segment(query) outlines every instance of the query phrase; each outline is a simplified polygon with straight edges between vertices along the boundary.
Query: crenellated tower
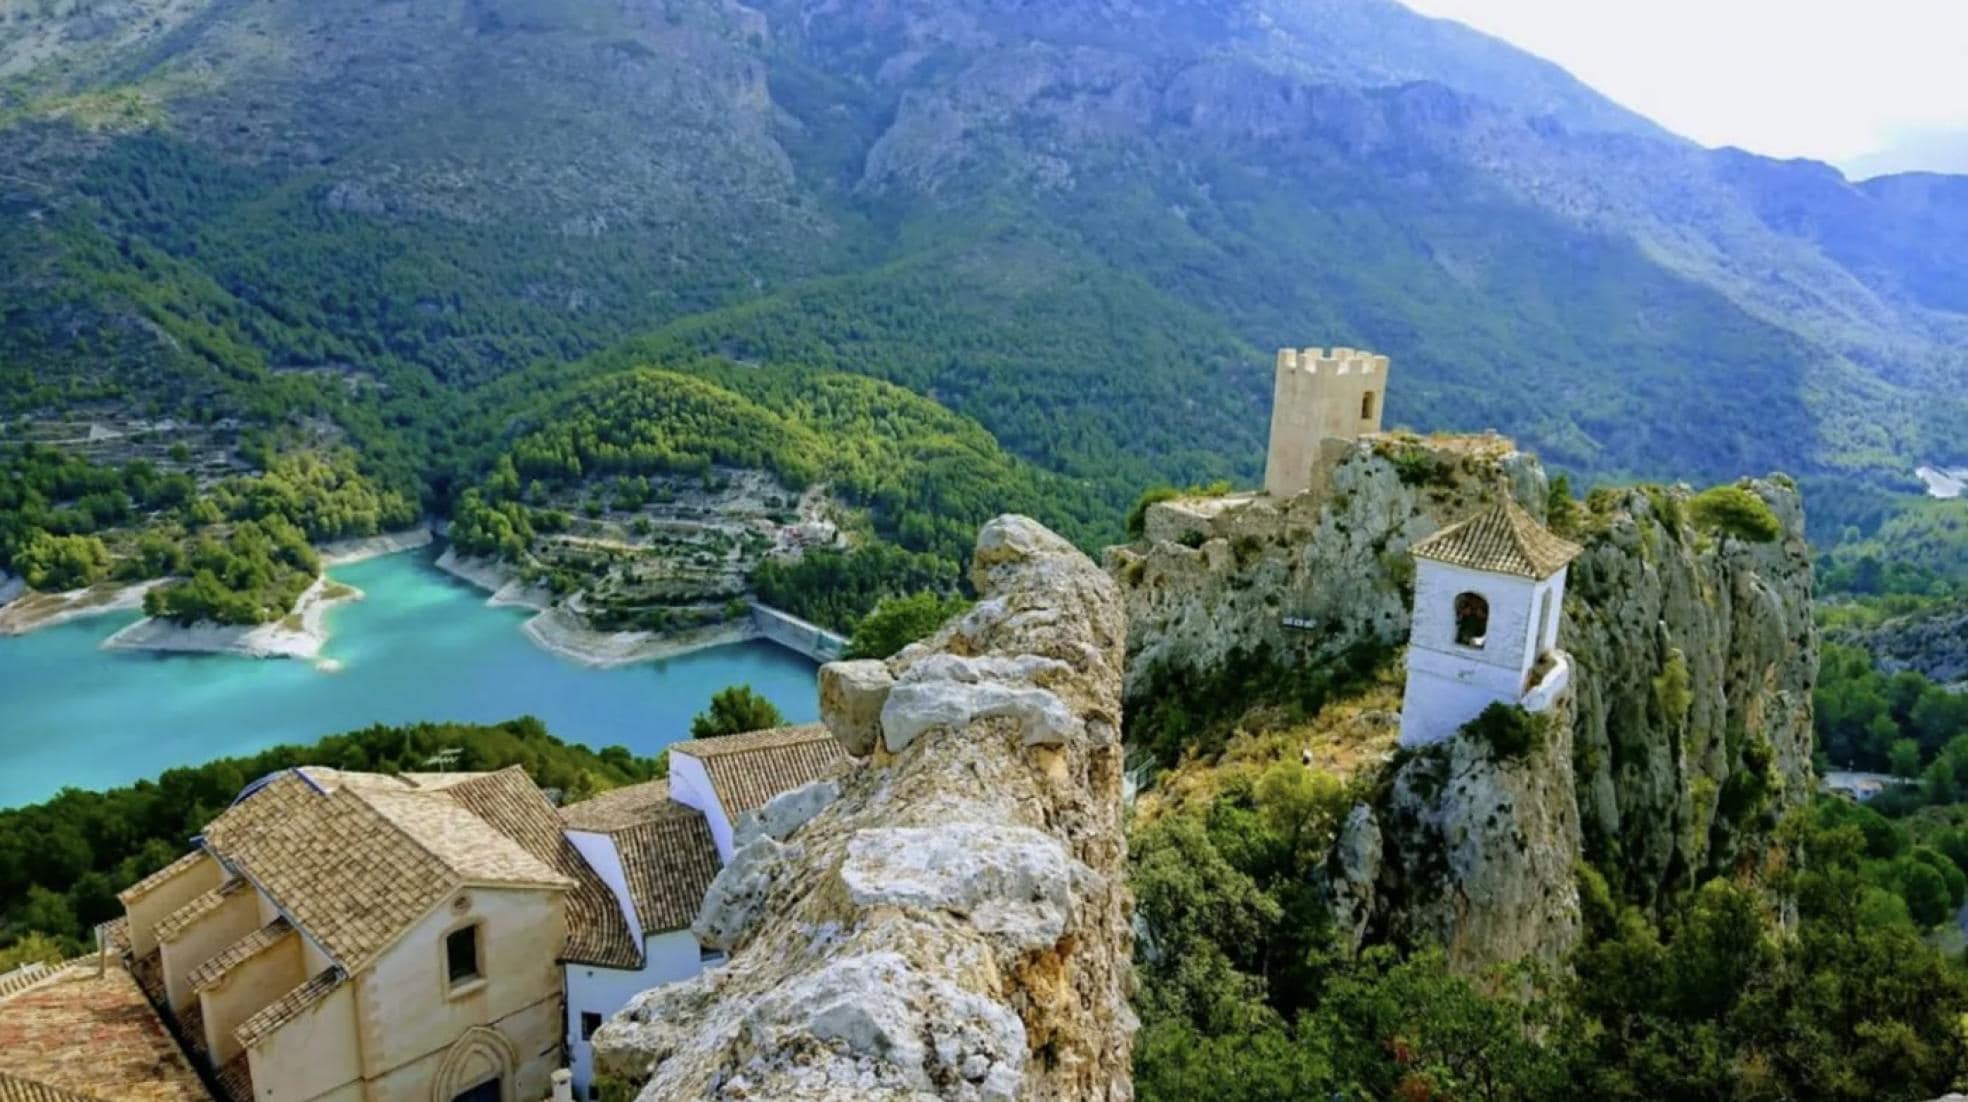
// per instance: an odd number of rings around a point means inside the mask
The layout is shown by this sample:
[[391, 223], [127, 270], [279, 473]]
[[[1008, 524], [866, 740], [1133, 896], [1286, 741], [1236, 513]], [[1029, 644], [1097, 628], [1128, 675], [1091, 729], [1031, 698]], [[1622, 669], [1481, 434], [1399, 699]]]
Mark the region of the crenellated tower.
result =
[[1309, 489], [1322, 438], [1348, 440], [1380, 431], [1390, 360], [1385, 356], [1349, 348], [1286, 350], [1278, 353], [1264, 490], [1278, 499], [1293, 496]]

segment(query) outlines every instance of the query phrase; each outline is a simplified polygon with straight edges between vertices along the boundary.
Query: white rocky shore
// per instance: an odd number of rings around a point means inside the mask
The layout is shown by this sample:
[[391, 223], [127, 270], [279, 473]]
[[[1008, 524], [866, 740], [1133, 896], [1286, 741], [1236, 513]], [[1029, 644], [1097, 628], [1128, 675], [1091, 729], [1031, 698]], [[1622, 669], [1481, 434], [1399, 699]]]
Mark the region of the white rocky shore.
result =
[[136, 650], [175, 653], [226, 654], [243, 657], [318, 660], [328, 637], [324, 615], [333, 606], [362, 598], [362, 592], [324, 577], [316, 579], [298, 600], [294, 611], [278, 622], [249, 627], [202, 622], [186, 626], [156, 618], [146, 618], [115, 633], [101, 645], [105, 650]]
[[[149, 617], [118, 631], [102, 644], [104, 649], [317, 659], [328, 637], [324, 613], [335, 605], [362, 598], [360, 591], [322, 576], [304, 592], [289, 615], [276, 623], [249, 627], [203, 623], [185, 626]], [[58, 594], [29, 593], [21, 580], [0, 572], [0, 635], [18, 635], [85, 617], [141, 609], [146, 593], [172, 579], [154, 579], [130, 584], [108, 583]], [[324, 567], [341, 566], [429, 545], [435, 536], [429, 524], [412, 529], [326, 544], [317, 548]], [[320, 662], [323, 669], [336, 668], [332, 662]]]
[[751, 640], [758, 634], [749, 622], [720, 624], [682, 632], [602, 631], [591, 628], [577, 613], [555, 605], [545, 587], [527, 585], [510, 565], [493, 560], [458, 554], [454, 548], [449, 548], [435, 561], [441, 569], [489, 593], [487, 604], [493, 607], [523, 607], [536, 612], [521, 628], [528, 639], [540, 648], [565, 659], [596, 668], [609, 668], [675, 657], [700, 650]]
[[141, 608], [145, 594], [164, 580], [153, 580], [130, 584], [104, 583], [91, 587], [59, 593], [38, 593], [28, 591], [18, 578], [0, 579], [0, 636], [19, 635], [86, 617]]

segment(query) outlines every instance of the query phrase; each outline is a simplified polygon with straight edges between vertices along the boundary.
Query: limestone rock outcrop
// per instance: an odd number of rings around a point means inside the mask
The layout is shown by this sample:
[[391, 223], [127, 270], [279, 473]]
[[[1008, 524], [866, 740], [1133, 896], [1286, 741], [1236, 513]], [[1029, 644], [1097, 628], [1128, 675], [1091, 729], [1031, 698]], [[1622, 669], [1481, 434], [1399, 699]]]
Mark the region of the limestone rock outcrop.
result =
[[969, 614], [885, 663], [842, 663], [823, 671], [823, 713], [841, 741], [863, 760], [829, 792], [795, 792], [750, 825], [746, 842], [713, 886], [698, 924], [700, 936], [733, 950], [729, 963], [693, 979], [645, 993], [598, 1031], [593, 1040], [602, 1071], [639, 1085], [643, 1102], [705, 1099], [1120, 1102], [1130, 1098], [1132, 901], [1126, 886], [1119, 731], [1126, 626], [1115, 584], [1078, 551], [1031, 520], [1013, 516], [994, 520], [981, 533], [972, 572], [981, 599]]
[[1169, 501], [1147, 509], [1143, 538], [1130, 546], [1108, 549], [1106, 566], [1123, 584], [1129, 616], [1128, 695], [1144, 691], [1169, 664], [1205, 668], [1220, 664], [1233, 651], [1266, 648], [1277, 658], [1317, 665], [1364, 641], [1393, 646], [1406, 638], [1413, 571], [1406, 550], [1414, 542], [1506, 494], [1542, 518], [1547, 484], [1539, 462], [1502, 436], [1431, 438], [1392, 435], [1354, 442], [1324, 441], [1314, 490], [1281, 501], [1262, 494]]
[[[1799, 495], [1786, 478], [1747, 483], [1780, 520], [1780, 538], [1759, 544], [1692, 524], [1686, 487], [1651, 487], [1592, 494], [1572, 535], [1586, 548], [1572, 567], [1559, 639], [1573, 672], [1533, 751], [1504, 761], [1467, 736], [1365, 767], [1385, 774], [1342, 824], [1322, 879], [1336, 928], [1358, 941], [1381, 938], [1446, 944], [1453, 963], [1467, 969], [1528, 957], [1556, 963], [1575, 942], [1579, 927], [1576, 867], [1589, 862], [1628, 900], [1658, 907], [1707, 878], [1753, 868], [1772, 854], [1776, 819], [1810, 795], [1811, 694], [1817, 675], [1817, 632], [1811, 614], [1812, 572]], [[1506, 493], [1541, 519], [1546, 514], [1545, 476], [1538, 462], [1497, 437], [1419, 438], [1396, 435], [1328, 445], [1310, 491], [1281, 502], [1262, 496], [1166, 501], [1147, 510], [1143, 539], [1108, 552], [1107, 567], [1122, 584], [1130, 612], [1129, 697], [1150, 700], [1175, 666], [1206, 674], [1234, 654], [1263, 648], [1273, 662], [1318, 667], [1363, 643], [1392, 648], [1406, 641], [1411, 543]]]
[[1369, 928], [1407, 944], [1441, 944], [1452, 967], [1474, 972], [1494, 963], [1531, 959], [1556, 966], [1576, 943], [1582, 924], [1574, 870], [1583, 850], [1572, 765], [1571, 696], [1569, 689], [1553, 705], [1541, 739], [1524, 757], [1500, 759], [1477, 739], [1462, 734], [1419, 753], [1395, 772], [1390, 788], [1376, 809], [1362, 803], [1353, 810], [1378, 826], [1382, 860], [1363, 877], [1353, 856], [1337, 851], [1329, 865], [1343, 872], [1337, 882], [1369, 880], [1367, 914], [1360, 914], [1359, 890], [1332, 898], [1348, 903], [1349, 928], [1359, 940]]

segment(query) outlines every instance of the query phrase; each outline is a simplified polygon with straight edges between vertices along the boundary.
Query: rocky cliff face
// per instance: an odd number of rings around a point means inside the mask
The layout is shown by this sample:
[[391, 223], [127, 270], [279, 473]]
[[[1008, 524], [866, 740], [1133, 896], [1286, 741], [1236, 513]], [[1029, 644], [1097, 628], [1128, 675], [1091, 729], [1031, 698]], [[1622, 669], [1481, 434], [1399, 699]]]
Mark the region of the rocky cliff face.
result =
[[731, 963], [690, 981], [647, 992], [594, 1036], [603, 1070], [641, 1085], [641, 1099], [921, 1099], [1110, 1102], [1130, 1098], [1132, 904], [1125, 882], [1120, 705], [1125, 630], [1114, 584], [1073, 547], [1028, 519], [1004, 516], [983, 529], [972, 569], [981, 601], [967, 616], [887, 662], [836, 663], [822, 670], [823, 713], [835, 733], [861, 762], [846, 777], [786, 793], [740, 827], [738, 853], [715, 882], [696, 928], [702, 941], [732, 950]]
[[[1365, 768], [1379, 777], [1340, 831], [1326, 875], [1335, 921], [1355, 937], [1441, 942], [1465, 969], [1528, 956], [1556, 962], [1574, 942], [1578, 931], [1577, 865], [1588, 861], [1625, 897], [1647, 905], [1766, 857], [1777, 817], [1810, 794], [1811, 693], [1818, 663], [1810, 561], [1798, 492], [1786, 479], [1750, 483], [1783, 524], [1780, 538], [1763, 544], [1698, 529], [1689, 521], [1685, 488], [1597, 492], [1567, 525], [1586, 550], [1572, 567], [1559, 642], [1574, 670], [1530, 751], [1505, 757], [1467, 735]], [[1380, 439], [1329, 447], [1327, 469], [1311, 492], [1281, 503], [1261, 497], [1168, 502], [1149, 510], [1143, 541], [1108, 552], [1108, 567], [1122, 583], [1130, 611], [1130, 698], [1149, 699], [1177, 667], [1206, 671], [1237, 651], [1263, 647], [1274, 661], [1317, 666], [1361, 643], [1400, 644], [1408, 630], [1409, 545], [1503, 493], [1543, 516], [1545, 477], [1536, 461], [1498, 438]]]

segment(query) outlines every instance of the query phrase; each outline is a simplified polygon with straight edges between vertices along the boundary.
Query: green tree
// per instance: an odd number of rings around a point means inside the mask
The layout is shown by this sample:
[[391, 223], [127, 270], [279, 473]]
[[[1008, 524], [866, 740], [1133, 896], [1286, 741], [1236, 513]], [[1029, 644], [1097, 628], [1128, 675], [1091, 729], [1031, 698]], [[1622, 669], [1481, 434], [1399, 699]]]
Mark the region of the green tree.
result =
[[783, 725], [784, 720], [776, 706], [745, 683], [723, 689], [714, 694], [707, 709], [693, 717], [690, 729], [693, 738], [706, 738], [772, 728]]
[[1694, 496], [1689, 503], [1690, 512], [1697, 525], [1707, 530], [1718, 530], [1751, 542], [1769, 542], [1781, 535], [1782, 527], [1769, 505], [1747, 488], [1737, 485], [1724, 485], [1710, 488]]
[[1891, 745], [1888, 756], [1890, 770], [1896, 776], [1904, 778], [1914, 778], [1919, 775], [1921, 768], [1921, 755], [1920, 746], [1915, 740], [1902, 738], [1894, 741]]
[[111, 564], [110, 554], [101, 539], [93, 535], [54, 535], [39, 531], [14, 558], [13, 565], [30, 588], [45, 591], [60, 591], [86, 587], [101, 581], [109, 575]]
[[926, 637], [969, 608], [972, 602], [959, 596], [943, 597], [933, 592], [925, 591], [905, 597], [885, 598], [855, 628], [845, 656], [852, 659], [884, 659], [892, 656], [911, 643]]

